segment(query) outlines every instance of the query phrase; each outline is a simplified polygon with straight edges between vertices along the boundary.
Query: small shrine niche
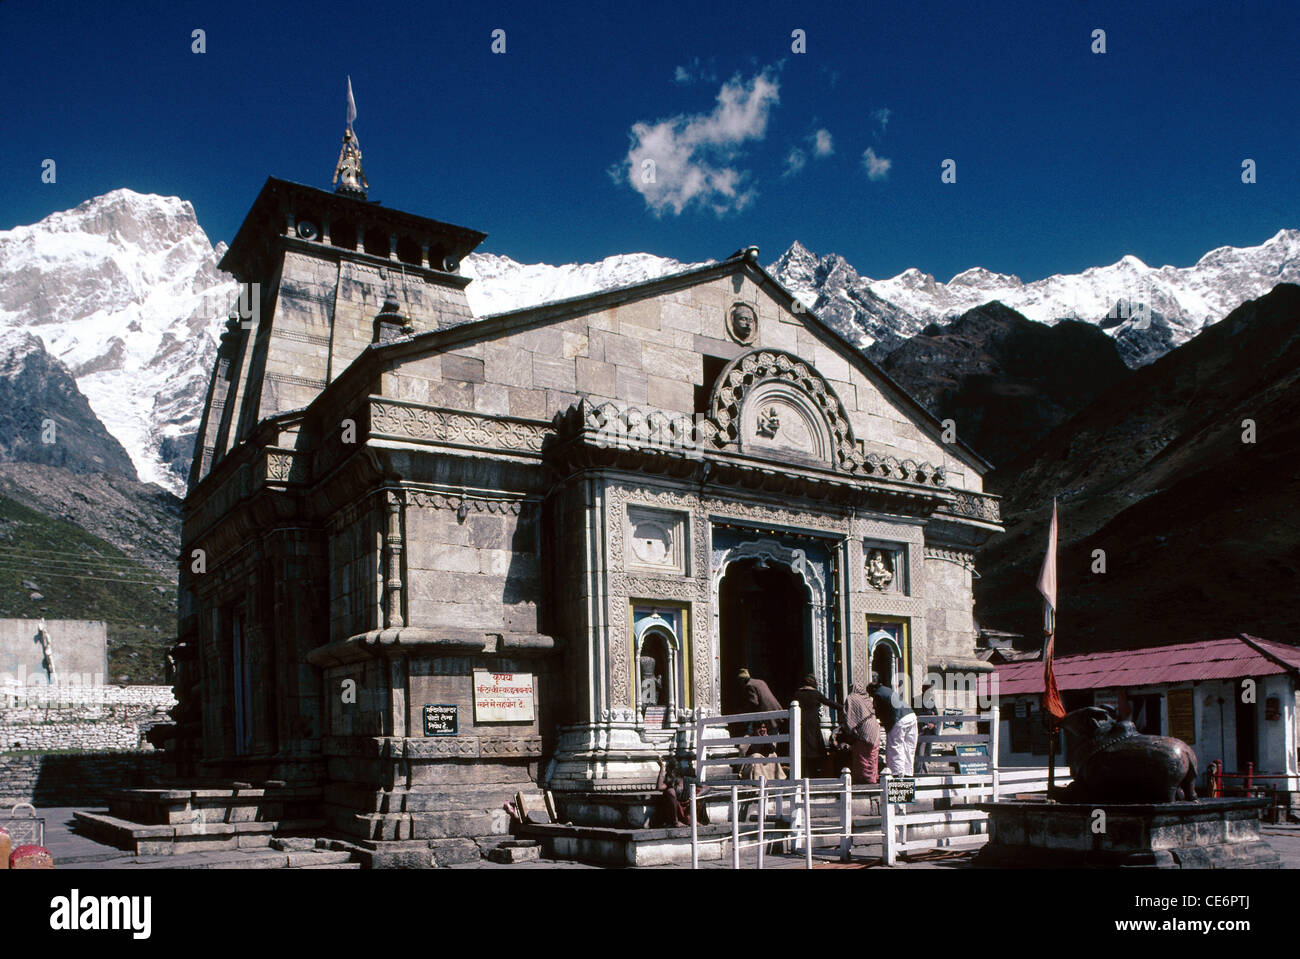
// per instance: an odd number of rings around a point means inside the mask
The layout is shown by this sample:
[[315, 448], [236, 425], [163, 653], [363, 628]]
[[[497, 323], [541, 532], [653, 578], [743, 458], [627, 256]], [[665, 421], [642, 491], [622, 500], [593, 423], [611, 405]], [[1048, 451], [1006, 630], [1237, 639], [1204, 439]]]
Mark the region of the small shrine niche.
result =
[[678, 647], [673, 623], [655, 613], [641, 620], [635, 629], [637, 678], [636, 691], [638, 713], [647, 728], [662, 728], [675, 716], [678, 708]]
[[867, 543], [864, 548], [865, 560], [864, 566], [865, 580], [869, 587], [880, 592], [906, 592], [905, 551], [896, 547]]

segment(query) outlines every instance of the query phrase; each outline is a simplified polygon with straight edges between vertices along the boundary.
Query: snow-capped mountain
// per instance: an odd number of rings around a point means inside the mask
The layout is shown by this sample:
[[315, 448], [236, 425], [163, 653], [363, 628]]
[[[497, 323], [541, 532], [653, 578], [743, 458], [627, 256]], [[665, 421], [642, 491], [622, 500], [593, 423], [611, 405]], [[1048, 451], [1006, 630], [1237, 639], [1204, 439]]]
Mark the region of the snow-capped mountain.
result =
[[958, 274], [945, 284], [914, 268], [888, 279], [874, 280], [858, 275], [839, 255], [818, 256], [796, 242], [769, 270], [820, 314], [851, 318], [862, 332], [855, 341], [876, 353], [890, 351], [895, 337], [912, 335], [931, 322], [947, 322], [973, 308], [996, 299], [1030, 319], [1051, 325], [1066, 317], [1097, 324], [1114, 336], [1122, 357], [1131, 368], [1149, 363], [1222, 318], [1245, 301], [1264, 295], [1280, 282], [1300, 282], [1300, 230], [1282, 230], [1261, 245], [1244, 248], [1222, 247], [1209, 252], [1191, 267], [1150, 267], [1134, 256], [1126, 256], [1115, 263], [1071, 275], [1054, 275], [1031, 283], [976, 267]]
[[[225, 245], [212, 246], [187, 201], [120, 189], [30, 225], [0, 232], [0, 330], [21, 329], [40, 337], [50, 356], [68, 366], [97, 417], [126, 449], [140, 478], [181, 495], [220, 331], [238, 290], [232, 278], [216, 269]], [[790, 290], [850, 340], [879, 359], [931, 323], [947, 321], [994, 299], [1047, 325], [1074, 315], [1111, 333], [1129, 367], [1148, 363], [1280, 282], [1300, 282], [1300, 231], [1285, 229], [1259, 247], [1214, 249], [1189, 268], [1151, 268], [1129, 256], [1110, 266], [1024, 283], [1017, 278], [974, 267], [942, 283], [914, 268], [884, 281], [864, 277], [838, 254], [819, 256], [796, 242], [768, 268]], [[643, 281], [698, 266], [644, 253], [613, 256], [592, 264], [522, 264], [500, 254], [476, 253], [464, 259], [461, 272], [473, 279], [466, 292], [475, 315], [485, 316]]]
[[140, 479], [180, 493], [214, 358], [220, 325], [238, 291], [232, 278], [216, 269], [225, 244], [213, 248], [187, 201], [120, 189], [34, 223], [0, 233], [0, 329], [21, 329], [40, 337], [49, 353], [70, 369], [96, 416], [128, 451]]
[[480, 317], [637, 283], [700, 266], [644, 253], [615, 255], [594, 263], [553, 266], [542, 264], [522, 264], [499, 254], [472, 253], [462, 262], [461, 273], [475, 280], [465, 289], [468, 301], [475, 315]]

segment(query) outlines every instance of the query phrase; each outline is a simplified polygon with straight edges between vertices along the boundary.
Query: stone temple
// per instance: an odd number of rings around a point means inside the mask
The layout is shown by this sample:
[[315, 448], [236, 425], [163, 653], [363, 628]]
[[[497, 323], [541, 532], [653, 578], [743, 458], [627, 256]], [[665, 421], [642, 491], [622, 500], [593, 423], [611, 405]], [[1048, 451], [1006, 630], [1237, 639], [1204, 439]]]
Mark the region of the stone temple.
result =
[[676, 275], [494, 316], [473, 316], [458, 265], [485, 234], [366, 201], [359, 154], [346, 143], [336, 192], [268, 178], [221, 263], [244, 286], [240, 314], [229, 320], [211, 378], [183, 514], [181, 642], [176, 650], [180, 771], [195, 782], [275, 783], [312, 807], [332, 830], [366, 841], [431, 843], [501, 831], [502, 805], [521, 789], [549, 788], [559, 802], [647, 787], [662, 756], [692, 757], [695, 717], [736, 711], [734, 674], [745, 665], [786, 703], [806, 672], [834, 699], [874, 673], [916, 696], [925, 677], [990, 668], [974, 656], [973, 551], [1000, 529], [997, 499], [981, 492], [985, 463], [854, 347], [797, 301], [759, 265], [755, 247]]

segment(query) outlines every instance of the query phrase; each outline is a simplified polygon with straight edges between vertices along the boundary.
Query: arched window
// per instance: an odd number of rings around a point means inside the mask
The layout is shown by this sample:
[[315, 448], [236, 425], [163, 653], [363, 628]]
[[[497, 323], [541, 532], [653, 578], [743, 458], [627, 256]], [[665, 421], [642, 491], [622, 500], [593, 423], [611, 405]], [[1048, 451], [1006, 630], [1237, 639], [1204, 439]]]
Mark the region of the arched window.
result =
[[663, 718], [673, 718], [681, 705], [679, 685], [679, 643], [674, 622], [657, 613], [638, 618], [634, 630], [636, 657], [636, 704], [639, 717], [645, 718], [648, 709], [663, 709]]
[[888, 624], [890, 626], [869, 631], [867, 638], [871, 680], [893, 687], [897, 682], [904, 667], [904, 660], [901, 639], [901, 624]]

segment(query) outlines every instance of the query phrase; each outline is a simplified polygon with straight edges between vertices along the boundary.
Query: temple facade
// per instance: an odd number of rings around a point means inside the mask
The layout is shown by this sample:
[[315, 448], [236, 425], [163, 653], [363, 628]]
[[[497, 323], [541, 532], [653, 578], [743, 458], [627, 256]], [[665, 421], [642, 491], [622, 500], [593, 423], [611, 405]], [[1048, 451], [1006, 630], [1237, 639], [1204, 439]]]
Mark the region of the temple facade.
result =
[[873, 675], [915, 696], [927, 675], [990, 669], [974, 655], [973, 552], [1000, 528], [997, 500], [981, 491], [986, 463], [766, 273], [752, 247], [703, 267], [627, 287], [485, 318], [472, 316], [458, 262], [485, 238], [482, 233], [367, 203], [355, 176], [335, 193], [269, 178], [221, 264], [244, 285], [243, 309], [229, 321], [213, 371], [183, 514], [181, 642], [177, 649], [180, 759], [193, 778], [280, 783], [317, 803], [330, 828], [370, 841], [429, 841], [499, 832], [502, 802], [520, 789], [545, 787], [561, 798], [643, 787], [654, 780], [659, 758], [693, 756], [695, 718], [734, 711], [734, 673], [746, 666], [786, 703], [806, 672], [834, 699]]

